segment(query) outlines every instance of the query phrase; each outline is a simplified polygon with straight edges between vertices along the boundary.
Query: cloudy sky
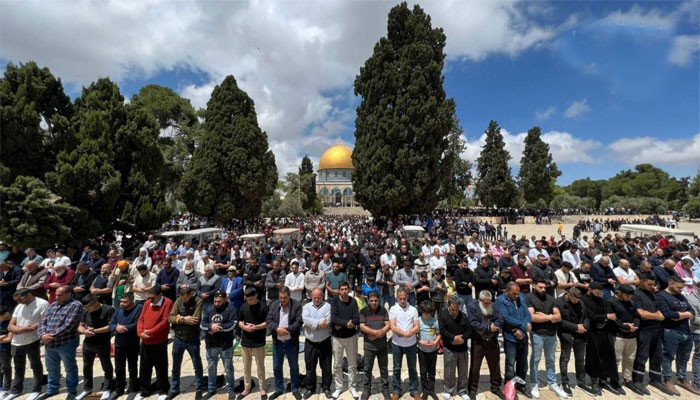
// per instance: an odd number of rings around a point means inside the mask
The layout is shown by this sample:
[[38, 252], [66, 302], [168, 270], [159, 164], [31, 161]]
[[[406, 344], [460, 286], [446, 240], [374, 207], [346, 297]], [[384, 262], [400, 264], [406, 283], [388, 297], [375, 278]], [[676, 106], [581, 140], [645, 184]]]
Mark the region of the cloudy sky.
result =
[[[527, 129], [539, 125], [563, 173], [560, 185], [582, 177], [605, 178], [641, 162], [658, 164], [676, 176], [694, 175], [700, 163], [700, 0], [659, 2], [545, 1], [516, 2], [439, 0], [418, 2], [432, 16], [433, 26], [443, 27], [447, 37], [445, 79], [446, 93], [455, 99], [468, 144], [464, 157], [475, 161], [484, 140], [482, 133], [492, 118], [500, 123], [516, 169]], [[107, 76], [117, 81], [128, 98], [149, 82], [171, 87], [198, 107], [205, 107], [214, 86], [231, 73], [255, 101], [261, 127], [267, 132], [281, 172], [294, 170], [305, 153], [315, 161], [327, 147], [341, 141], [352, 146], [356, 105], [360, 100], [353, 95], [352, 82], [378, 39], [386, 34], [386, 14], [397, 1], [256, 1], [159, 1], [50, 1], [8, 0], [0, 2], [0, 66], [33, 60], [60, 76], [71, 98], [96, 78]]]

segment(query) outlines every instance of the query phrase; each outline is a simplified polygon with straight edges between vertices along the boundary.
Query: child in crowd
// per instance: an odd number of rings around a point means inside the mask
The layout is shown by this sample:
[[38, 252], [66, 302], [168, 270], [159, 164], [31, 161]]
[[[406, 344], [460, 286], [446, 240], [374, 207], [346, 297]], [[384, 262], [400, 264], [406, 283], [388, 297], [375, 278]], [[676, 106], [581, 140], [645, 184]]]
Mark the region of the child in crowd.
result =
[[418, 354], [420, 378], [423, 391], [423, 399], [431, 398], [437, 400], [435, 392], [435, 374], [438, 351], [438, 344], [441, 339], [438, 322], [433, 316], [434, 309], [433, 304], [430, 300], [425, 300], [419, 304], [419, 311], [421, 316], [419, 319], [419, 327]]

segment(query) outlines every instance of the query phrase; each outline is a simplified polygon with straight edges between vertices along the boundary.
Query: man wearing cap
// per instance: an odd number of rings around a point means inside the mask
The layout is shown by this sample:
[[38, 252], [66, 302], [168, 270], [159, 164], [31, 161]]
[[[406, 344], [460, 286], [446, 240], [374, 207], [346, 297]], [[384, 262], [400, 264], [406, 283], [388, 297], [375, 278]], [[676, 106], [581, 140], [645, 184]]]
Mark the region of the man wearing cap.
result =
[[586, 373], [591, 377], [591, 390], [599, 395], [602, 395], [601, 384], [605, 379], [609, 377], [611, 382], [606, 386], [616, 387], [620, 387], [615, 360], [615, 351], [613, 341], [609, 334], [608, 320], [614, 320], [616, 317], [614, 313], [608, 313], [602, 296], [603, 290], [603, 285], [599, 282], [595, 281], [590, 284], [587, 294], [582, 297], [582, 301], [586, 309], [587, 314], [590, 320], [590, 329], [587, 330], [587, 340], [585, 362], [585, 367]]
[[[230, 266], [228, 269], [227, 276], [222, 279], [221, 284], [221, 290], [224, 290], [227, 294], [230, 302], [236, 310], [236, 314], [244, 302], [243, 289], [243, 278], [238, 275], [238, 269], [234, 266]], [[233, 330], [237, 332], [237, 329]]]
[[101, 398], [103, 400], [108, 399], [111, 393], [115, 388], [115, 383], [113, 379], [113, 368], [110, 356], [111, 340], [111, 333], [109, 325], [114, 313], [114, 308], [108, 305], [104, 305], [99, 302], [96, 296], [92, 294], [88, 294], [82, 300], [83, 307], [84, 311], [81, 323], [78, 328], [78, 333], [85, 336], [82, 347], [83, 369], [83, 392], [77, 396], [76, 400], [81, 400], [93, 392], [93, 368], [95, 357], [98, 357], [105, 377], [102, 387], [103, 391]]
[[[137, 322], [142, 310], [143, 305], [134, 303], [134, 294], [128, 291], [120, 300], [120, 307], [116, 309], [113, 317], [110, 323], [110, 330], [115, 335], [114, 358], [116, 381], [116, 389], [112, 396], [112, 400], [124, 394], [126, 388], [126, 393], [133, 393], [139, 391], [138, 374], [138, 352], [134, 350], [139, 347], [139, 338], [137, 335]], [[127, 363], [128, 361], [129, 381], [129, 385], [127, 389], [126, 374]]]
[[557, 328], [557, 335], [560, 341], [561, 349], [559, 363], [562, 388], [569, 396], [574, 395], [569, 385], [568, 370], [568, 364], [573, 349], [575, 360], [575, 369], [577, 386], [592, 395], [596, 395], [590, 387], [586, 384], [585, 371], [586, 331], [591, 326], [584, 305], [580, 300], [583, 295], [579, 289], [570, 287], [564, 295], [555, 299], [554, 307], [559, 310], [562, 319]]
[[64, 363], [67, 390], [69, 394], [67, 400], [73, 400], [77, 394], [78, 370], [76, 359], [76, 351], [79, 343], [77, 328], [82, 318], [83, 308], [79, 301], [73, 300], [73, 292], [69, 286], [59, 286], [55, 291], [55, 302], [49, 305], [45, 317], [41, 321], [38, 327], [38, 334], [45, 347], [46, 367], [48, 371], [48, 380], [47, 391], [38, 398], [42, 400], [58, 394], [60, 385], [60, 362]]
[[662, 372], [666, 386], [674, 395], [679, 395], [679, 391], [675, 387], [673, 378], [672, 363], [676, 358], [676, 376], [679, 386], [695, 394], [700, 394], [687, 379], [687, 365], [693, 343], [693, 338], [689, 322], [695, 318], [695, 312], [682, 292], [685, 286], [685, 282], [677, 276], [669, 276], [668, 281], [668, 287], [657, 295], [657, 300], [660, 310], [666, 319], [662, 322], [663, 332], [663, 349]]
[[134, 282], [132, 284], [132, 290], [134, 294], [135, 302], [138, 304], [142, 304], [146, 303], [148, 291], [154, 286], [157, 278], [156, 274], [152, 273], [146, 265], [142, 264], [136, 267], [138, 275], [134, 278]]
[[284, 394], [284, 387], [283, 362], [286, 357], [289, 366], [292, 395], [296, 398], [301, 399], [299, 388], [299, 367], [298, 363], [299, 345], [299, 336], [303, 322], [301, 301], [291, 298], [291, 291], [288, 286], [283, 286], [279, 291], [277, 300], [271, 304], [267, 318], [267, 331], [273, 338], [273, 366], [275, 385], [275, 391], [268, 399], [272, 400]]
[[65, 265], [63, 261], [57, 261], [54, 265], [54, 272], [48, 277], [44, 283], [44, 289], [48, 291], [48, 296], [49, 304], [56, 302], [56, 291], [60, 286], [69, 285], [73, 279], [75, 272], [69, 268], [69, 264]]
[[[634, 287], [627, 284], [622, 284], [617, 288], [616, 295], [605, 302], [609, 313], [614, 313], [615, 317], [611, 322], [610, 320], [615, 350], [616, 362], [621, 364], [624, 385], [634, 392], [641, 395], [642, 391], [636, 391], [636, 385], [632, 385], [632, 370], [637, 346], [636, 339], [639, 322], [635, 306], [631, 301], [632, 296], [634, 293]], [[602, 386], [607, 390], [619, 395], [626, 395], [625, 391], [620, 387], [615, 387], [609, 388]]]
[[193, 364], [195, 373], [195, 398], [198, 400], [202, 397], [203, 369], [200, 353], [200, 330], [199, 325], [202, 315], [203, 302], [192, 287], [179, 287], [179, 297], [174, 303], [168, 318], [174, 330], [174, 338], [172, 348], [172, 359], [173, 365], [169, 397], [172, 399], [180, 393], [180, 384], [181, 366], [185, 351], [187, 351]]
[[224, 290], [218, 290], [214, 293], [213, 303], [207, 307], [204, 311], [200, 327], [202, 331], [206, 332], [205, 337], [207, 363], [208, 365], [208, 391], [206, 397], [208, 399], [212, 397], [216, 392], [217, 388], [216, 383], [218, 363], [220, 359], [224, 365], [229, 400], [234, 400], [234, 394], [233, 347], [233, 341], [234, 335], [233, 331], [236, 323], [236, 311], [228, 300], [228, 296]]
[[647, 395], [651, 394], [644, 383], [645, 367], [649, 360], [649, 384], [667, 394], [672, 395], [663, 383], [661, 373], [662, 351], [662, 332], [661, 323], [665, 318], [659, 308], [655, 292], [655, 276], [649, 272], [639, 274], [640, 283], [633, 298], [637, 313], [640, 319], [637, 341], [637, 349], [633, 366], [632, 384], [635, 388], [629, 387], [634, 391]]
[[18, 304], [14, 310], [7, 330], [13, 334], [11, 342], [11, 353], [15, 369], [15, 375], [9, 392], [5, 398], [11, 400], [21, 395], [24, 388], [26, 359], [28, 358], [34, 377], [33, 389], [27, 400], [34, 400], [41, 391], [43, 375], [43, 366], [41, 361], [39, 336], [37, 332], [38, 325], [45, 315], [48, 307], [48, 302], [44, 299], [35, 297], [27, 287], [16, 291], [13, 298]]
[[289, 272], [285, 278], [285, 286], [290, 289], [290, 294], [291, 298], [297, 301], [301, 302], [304, 288], [304, 275], [299, 271], [299, 267], [298, 262], [292, 261]]
[[318, 362], [322, 372], [322, 380], [321, 387], [327, 398], [331, 398], [331, 394], [330, 390], [332, 377], [331, 367], [332, 357], [331, 322], [331, 305], [323, 300], [323, 293], [322, 289], [317, 287], [313, 289], [310, 296], [312, 301], [306, 304], [303, 308], [302, 315], [305, 331], [305, 345], [304, 350], [305, 356], [306, 376], [304, 385], [306, 389], [304, 396], [306, 400], [316, 393], [316, 368]]
[[170, 385], [168, 381], [168, 365], [167, 344], [170, 327], [168, 319], [173, 306], [172, 301], [163, 294], [160, 285], [156, 284], [148, 293], [148, 302], [144, 305], [137, 324], [137, 331], [142, 343], [140, 351], [141, 360], [139, 373], [141, 393], [135, 399], [140, 400], [150, 395], [151, 389], [151, 378], [154, 366], [156, 371], [157, 383], [157, 389], [160, 395], [158, 400], [165, 400], [169, 391]]

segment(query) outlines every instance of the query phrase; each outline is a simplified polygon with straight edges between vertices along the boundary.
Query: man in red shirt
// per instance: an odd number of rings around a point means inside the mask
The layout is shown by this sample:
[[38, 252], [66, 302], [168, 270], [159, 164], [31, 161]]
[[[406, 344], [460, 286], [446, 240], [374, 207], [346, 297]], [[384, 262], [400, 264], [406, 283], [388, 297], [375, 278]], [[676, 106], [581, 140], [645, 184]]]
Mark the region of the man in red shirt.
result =
[[144, 306], [137, 324], [137, 333], [142, 343], [140, 354], [141, 360], [139, 374], [140, 384], [142, 391], [134, 400], [141, 400], [150, 395], [152, 369], [155, 367], [157, 380], [157, 386], [159, 394], [158, 400], [165, 400], [169, 391], [168, 362], [167, 344], [170, 326], [168, 320], [173, 304], [171, 300], [163, 296], [160, 285], [156, 284], [148, 293], [148, 301]]
[[511, 267], [511, 274], [513, 279], [519, 286], [521, 293], [529, 293], [532, 283], [532, 279], [529, 268], [526, 265], [526, 255], [518, 255], [517, 264]]
[[45, 280], [44, 287], [48, 292], [50, 305], [56, 301], [56, 290], [60, 287], [66, 285], [70, 285], [75, 275], [75, 271], [69, 268], [70, 265], [59, 259], [54, 265], [54, 272]]

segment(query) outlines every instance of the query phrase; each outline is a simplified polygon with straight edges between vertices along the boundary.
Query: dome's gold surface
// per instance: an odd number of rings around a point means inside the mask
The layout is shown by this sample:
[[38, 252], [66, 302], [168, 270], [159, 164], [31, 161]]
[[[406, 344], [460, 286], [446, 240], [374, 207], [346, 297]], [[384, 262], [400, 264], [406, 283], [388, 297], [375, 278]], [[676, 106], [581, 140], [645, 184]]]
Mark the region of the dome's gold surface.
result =
[[338, 144], [325, 151], [321, 157], [318, 170], [337, 169], [354, 169], [351, 156], [352, 156], [352, 149], [344, 145]]

